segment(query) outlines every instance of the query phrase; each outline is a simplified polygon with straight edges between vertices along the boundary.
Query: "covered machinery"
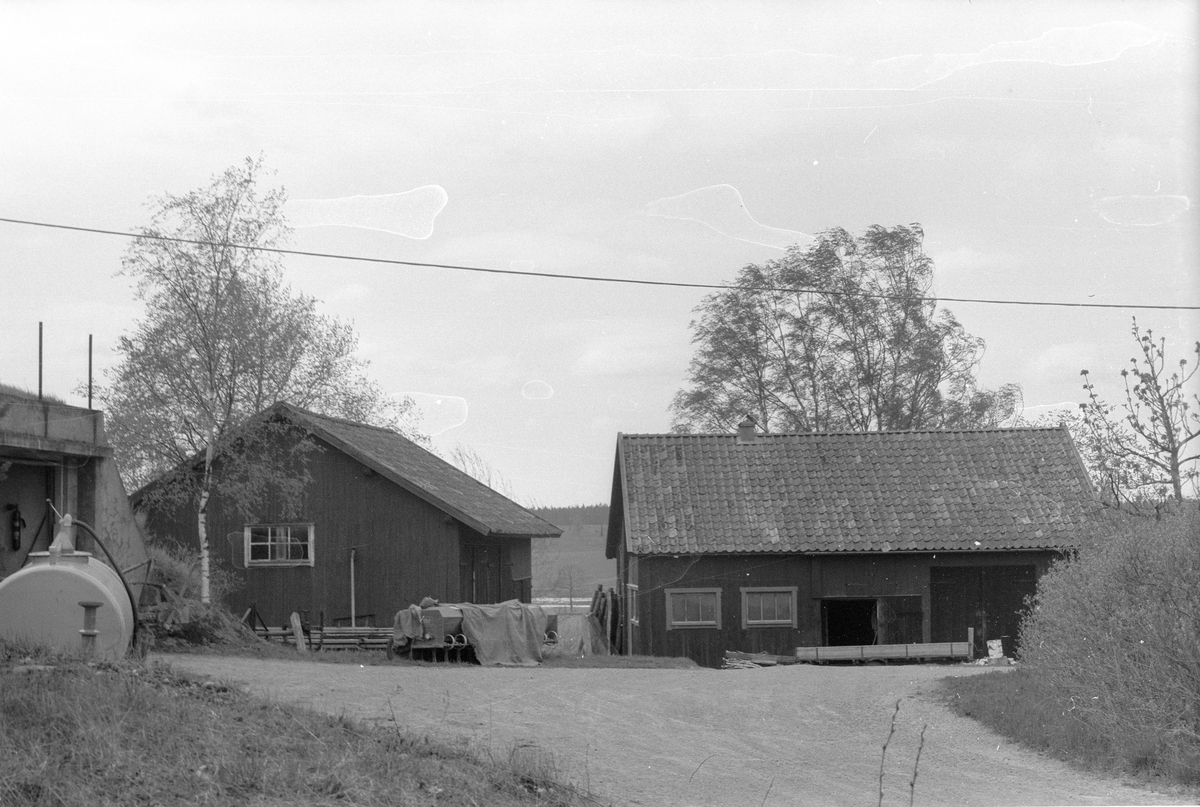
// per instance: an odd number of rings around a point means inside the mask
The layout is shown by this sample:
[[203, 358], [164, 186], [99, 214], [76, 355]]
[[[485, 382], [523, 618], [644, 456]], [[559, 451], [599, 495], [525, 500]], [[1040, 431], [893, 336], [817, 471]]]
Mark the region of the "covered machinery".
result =
[[395, 617], [389, 655], [399, 651], [441, 650], [463, 650], [469, 647], [478, 663], [524, 666], [536, 665], [542, 661], [542, 645], [549, 638], [554, 636], [556, 616], [547, 614], [540, 606], [510, 600], [496, 604], [440, 604], [427, 601], [400, 611]]

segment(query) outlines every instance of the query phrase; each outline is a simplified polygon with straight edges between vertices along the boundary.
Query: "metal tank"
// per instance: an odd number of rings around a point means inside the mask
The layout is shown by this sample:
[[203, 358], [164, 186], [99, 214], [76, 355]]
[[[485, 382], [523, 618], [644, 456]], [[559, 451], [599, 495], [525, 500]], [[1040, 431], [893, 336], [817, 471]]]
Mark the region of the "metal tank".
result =
[[71, 535], [70, 516], [64, 516], [62, 529], [47, 552], [30, 552], [25, 566], [0, 582], [0, 638], [7, 640], [25, 640], [66, 653], [79, 653], [113, 659], [123, 656], [130, 647], [136, 622], [131, 599], [124, 582], [113, 569], [86, 552], [75, 551]]

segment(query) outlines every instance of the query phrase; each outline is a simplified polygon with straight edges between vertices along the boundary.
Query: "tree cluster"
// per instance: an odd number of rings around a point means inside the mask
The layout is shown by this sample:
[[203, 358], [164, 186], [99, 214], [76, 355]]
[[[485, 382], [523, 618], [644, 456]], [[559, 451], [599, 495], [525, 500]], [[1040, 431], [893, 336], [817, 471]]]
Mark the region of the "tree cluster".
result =
[[923, 230], [916, 224], [891, 228], [872, 226], [859, 237], [839, 228], [823, 231], [809, 248], [793, 247], [784, 258], [745, 267], [729, 287], [704, 298], [691, 325], [696, 352], [688, 369], [687, 384], [673, 399], [674, 429], [729, 432], [748, 414], [767, 432], [858, 431], [988, 427], [1012, 417], [1020, 405], [1020, 388], [1012, 383], [995, 390], [979, 389], [976, 379], [984, 348], [983, 340], [967, 333], [949, 310], [939, 309], [931, 294], [934, 265], [923, 249]]

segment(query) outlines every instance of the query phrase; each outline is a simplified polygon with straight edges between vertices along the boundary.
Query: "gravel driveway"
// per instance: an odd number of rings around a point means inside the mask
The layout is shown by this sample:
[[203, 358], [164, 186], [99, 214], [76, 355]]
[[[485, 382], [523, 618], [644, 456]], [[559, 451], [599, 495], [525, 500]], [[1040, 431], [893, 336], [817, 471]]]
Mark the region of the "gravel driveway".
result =
[[897, 700], [902, 703], [888, 751], [883, 784], [885, 805], [906, 805], [922, 726], [928, 722], [915, 790], [915, 805], [1113, 805], [1184, 804], [1183, 799], [1078, 771], [1003, 740], [970, 719], [960, 718], [925, 695], [946, 675], [1007, 674], [1002, 670], [956, 666], [821, 667], [805, 665], [748, 670], [485, 668], [470, 666], [359, 666], [228, 657], [156, 655], [179, 670], [246, 684], [254, 693], [368, 721], [400, 728], [449, 739], [466, 738], [500, 756], [517, 746], [540, 749], [563, 777], [608, 802], [649, 805], [876, 805], [879, 795], [880, 752]]

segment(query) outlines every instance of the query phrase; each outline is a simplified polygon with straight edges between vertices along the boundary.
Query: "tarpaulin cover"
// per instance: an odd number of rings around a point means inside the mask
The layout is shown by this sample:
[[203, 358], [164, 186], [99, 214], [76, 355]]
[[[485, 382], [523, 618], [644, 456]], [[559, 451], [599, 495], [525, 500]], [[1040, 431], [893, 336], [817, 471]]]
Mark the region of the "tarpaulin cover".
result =
[[502, 603], [485, 605], [464, 603], [453, 605], [462, 610], [462, 630], [481, 665], [501, 665], [534, 666], [540, 663], [547, 619], [542, 607], [510, 600]]
[[604, 629], [594, 617], [584, 613], [568, 614], [559, 613], [557, 619], [558, 643], [554, 654], [576, 657], [583, 657], [595, 655], [608, 655], [608, 648], [604, 640]]

